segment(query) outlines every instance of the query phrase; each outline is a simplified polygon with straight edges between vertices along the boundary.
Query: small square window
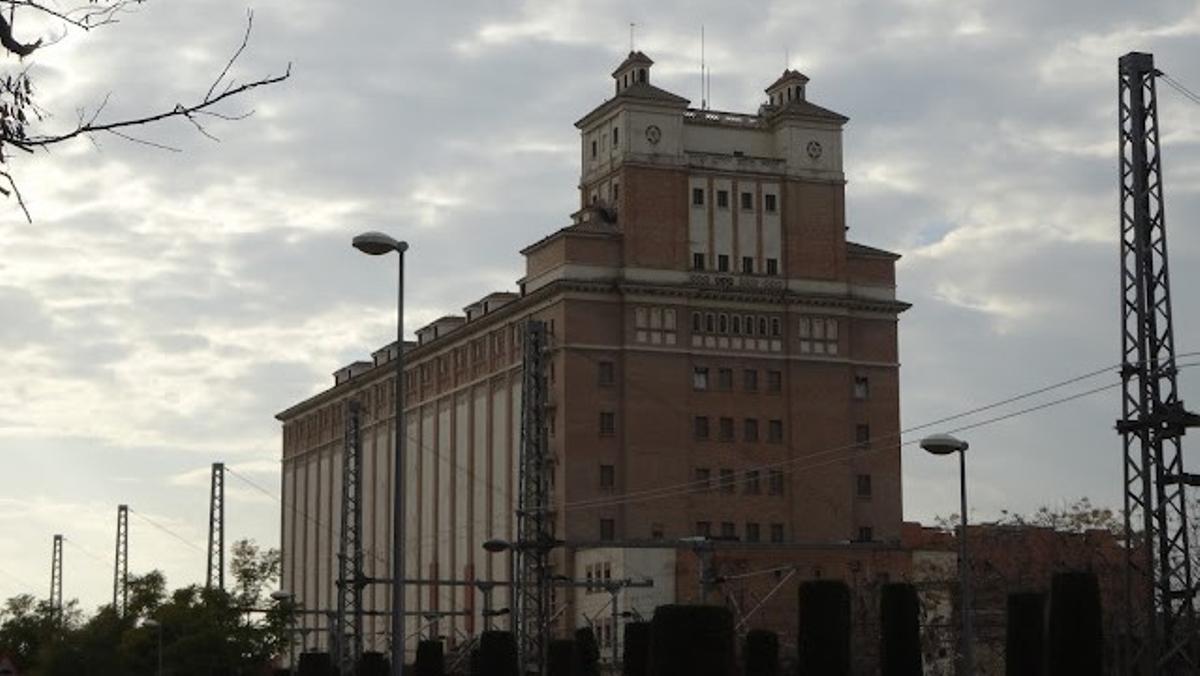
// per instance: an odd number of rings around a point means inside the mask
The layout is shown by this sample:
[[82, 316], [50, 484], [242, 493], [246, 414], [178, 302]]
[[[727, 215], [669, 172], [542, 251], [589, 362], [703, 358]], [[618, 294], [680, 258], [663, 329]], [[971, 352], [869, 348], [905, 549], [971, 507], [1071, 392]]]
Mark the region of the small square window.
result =
[[710, 537], [712, 531], [711, 526], [711, 522], [707, 521], [696, 521], [695, 535], [702, 537]]
[[778, 266], [778, 260], [774, 258], [766, 258], [766, 275], [779, 275]]
[[600, 540], [607, 541], [611, 541], [615, 539], [615, 521], [610, 518], [600, 519]]
[[692, 188], [692, 206], [704, 206], [704, 194], [705, 192], [703, 188]]
[[856, 496], [860, 498], [870, 498], [872, 495], [872, 483], [870, 474], [858, 474], [856, 477]]
[[749, 192], [741, 192], [741, 208], [744, 210], [753, 210], [753, 193]]
[[597, 372], [598, 384], [601, 386], [612, 386], [615, 381], [615, 366], [613, 362], [609, 361], [600, 361], [597, 365]]
[[708, 389], [708, 369], [705, 367], [694, 367], [693, 372], [693, 390], [703, 391]]
[[744, 441], [751, 442], [757, 442], [759, 437], [758, 428], [758, 420], [753, 418], [746, 418], [744, 421]]
[[784, 475], [782, 470], [769, 470], [768, 475], [768, 493], [771, 495], [782, 495], [784, 492]]
[[733, 418], [727, 417], [722, 417], [719, 421], [719, 440], [728, 442], [733, 441], [735, 436], [734, 431], [734, 422]]
[[732, 390], [733, 370], [726, 368], [718, 369], [718, 380], [717, 385], [719, 390], [728, 391]]
[[663, 524], [659, 523], [653, 523], [651, 526], [650, 538], [654, 540], [660, 540], [664, 539], [664, 528]]
[[858, 541], [863, 542], [873, 542], [873, 528], [868, 526], [863, 526], [858, 529]]
[[729, 272], [729, 256], [724, 254], [719, 254], [717, 258], [718, 266], [718, 271], [723, 272]]
[[768, 428], [768, 442], [773, 443], [783, 443], [783, 422], [779, 419], [773, 419], [769, 421]]
[[695, 471], [695, 479], [694, 483], [697, 491], [705, 492], [711, 490], [711, 470], [708, 468], [697, 468]]
[[599, 433], [602, 435], [611, 435], [615, 433], [615, 413], [611, 412], [601, 412], [599, 415]]
[[727, 190], [717, 190], [717, 207], [723, 209], [728, 208], [729, 204], [729, 194]]
[[743, 372], [743, 389], [750, 392], [757, 391], [758, 387], [758, 371], [753, 369], [748, 369]]
[[764, 194], [764, 211], [774, 213], [777, 209], [777, 197], [773, 194]]
[[721, 493], [731, 494], [735, 492], [736, 488], [736, 483], [735, 474], [732, 469], [724, 468], [719, 470], [719, 485]]
[[615, 486], [615, 469], [613, 465], [605, 464], [600, 464], [599, 480], [600, 488], [610, 489]]
[[861, 448], [869, 448], [871, 436], [869, 424], [858, 424], [855, 429], [855, 440], [857, 445]]
[[709, 438], [709, 419], [705, 416], [696, 416], [694, 419], [694, 435], [697, 440], [705, 440]]
[[854, 380], [853, 393], [854, 398], [860, 400], [866, 400], [869, 396], [869, 380], [867, 376], [855, 376]]
[[757, 523], [749, 522], [745, 524], [745, 541], [751, 543], [756, 543], [760, 542], [760, 525]]
[[753, 257], [748, 256], [744, 256], [742, 259], [742, 274], [753, 274], [754, 270], [754, 261]]
[[760, 472], [757, 470], [746, 471], [745, 493], [751, 495], [757, 495], [761, 493], [760, 478]]
[[780, 523], [774, 523], [770, 525], [770, 542], [776, 544], [784, 542], [784, 525]]
[[736, 539], [736, 525], [732, 522], [722, 522], [721, 527], [721, 536], [722, 538], [731, 540]]
[[782, 388], [782, 372], [775, 370], [767, 370], [767, 391], [775, 393], [781, 392]]
[[705, 255], [702, 253], [693, 253], [693, 257], [692, 264], [694, 270], [705, 270]]

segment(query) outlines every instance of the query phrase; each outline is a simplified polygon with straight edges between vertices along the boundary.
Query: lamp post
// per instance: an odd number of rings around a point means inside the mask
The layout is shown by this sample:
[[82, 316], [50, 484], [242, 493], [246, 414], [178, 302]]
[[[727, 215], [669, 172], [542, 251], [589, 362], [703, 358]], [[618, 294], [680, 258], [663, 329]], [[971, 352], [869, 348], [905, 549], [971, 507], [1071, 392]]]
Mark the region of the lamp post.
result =
[[961, 531], [959, 537], [959, 570], [961, 597], [961, 621], [960, 676], [973, 676], [974, 672], [972, 629], [970, 618], [971, 601], [967, 543], [967, 503], [965, 465], [965, 452], [969, 446], [967, 442], [946, 434], [936, 434], [920, 440], [921, 448], [934, 455], [947, 455], [958, 452], [960, 463], [960, 491]]
[[395, 251], [398, 255], [397, 333], [395, 363], [395, 407], [394, 416], [395, 436], [393, 520], [393, 556], [392, 613], [391, 676], [403, 676], [405, 653], [405, 587], [402, 581], [406, 578], [404, 557], [405, 517], [405, 467], [403, 410], [404, 376], [403, 322], [404, 318], [404, 255], [409, 245], [382, 233], [373, 231], [361, 234], [353, 238], [352, 245], [361, 252], [374, 256], [382, 255]]
[[296, 674], [295, 654], [294, 650], [295, 618], [296, 615], [291, 603], [294, 599], [295, 595], [291, 592], [283, 590], [277, 590], [270, 594], [271, 598], [281, 605], [285, 603], [289, 604], [288, 609], [288, 633], [287, 645], [288, 653], [288, 674]]
[[157, 635], [157, 676], [163, 676], [163, 629], [162, 625], [159, 621], [152, 619], [147, 619], [142, 622], [143, 626], [156, 629]]

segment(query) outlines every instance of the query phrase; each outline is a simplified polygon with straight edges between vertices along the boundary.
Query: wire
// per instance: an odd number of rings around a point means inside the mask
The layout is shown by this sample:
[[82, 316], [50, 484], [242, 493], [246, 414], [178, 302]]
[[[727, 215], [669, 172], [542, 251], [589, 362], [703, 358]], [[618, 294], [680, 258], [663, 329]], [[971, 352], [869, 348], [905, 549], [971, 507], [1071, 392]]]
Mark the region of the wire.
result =
[[202, 553], [206, 553], [205, 549], [202, 548], [188, 540], [174, 531], [156, 522], [145, 515], [136, 511], [131, 506], [128, 511], [141, 519], [153, 527], [170, 536], [196, 551]]
[[1159, 76], [1171, 87], [1196, 104], [1200, 105], [1200, 96], [1186, 87], [1181, 83], [1165, 73], [1159, 70]]
[[35, 586], [30, 584], [25, 580], [7, 570], [0, 568], [0, 575], [3, 575], [12, 581], [15, 582], [25, 589], [31, 589]]
[[63, 540], [82, 553], [91, 558], [102, 563], [106, 563], [108, 562], [104, 559], [75, 542], [71, 538], [64, 537]]

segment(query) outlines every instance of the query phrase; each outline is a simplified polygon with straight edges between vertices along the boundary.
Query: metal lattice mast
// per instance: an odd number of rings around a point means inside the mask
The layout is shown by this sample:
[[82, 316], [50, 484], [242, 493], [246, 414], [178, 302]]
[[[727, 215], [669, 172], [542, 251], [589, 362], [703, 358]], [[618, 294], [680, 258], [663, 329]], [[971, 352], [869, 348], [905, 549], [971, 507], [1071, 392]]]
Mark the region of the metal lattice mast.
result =
[[112, 607], [118, 616], [124, 616], [127, 610], [128, 594], [128, 506], [121, 503], [118, 507], [114, 567], [113, 600]]
[[337, 619], [335, 655], [342, 674], [353, 674], [361, 657], [363, 645], [363, 589], [366, 581], [362, 571], [363, 556], [362, 541], [362, 483], [361, 404], [356, 400], [348, 400], [346, 406], [342, 476], [341, 513], [341, 526], [338, 557], [339, 571], [337, 585]]
[[212, 471], [210, 497], [208, 545], [207, 556], [206, 588], [215, 587], [224, 590], [225, 512], [225, 494], [224, 490], [225, 480], [225, 468], [224, 463], [217, 462], [212, 464]]
[[550, 509], [550, 460], [547, 439], [546, 411], [547, 397], [546, 385], [547, 327], [545, 322], [530, 319], [524, 327], [521, 438], [519, 468], [519, 500], [517, 512], [517, 541], [514, 553], [517, 559], [514, 599], [514, 628], [518, 642], [522, 674], [545, 674], [548, 654], [548, 637], [551, 608], [550, 567], [550, 551], [553, 546], [553, 515]]
[[55, 622], [61, 622], [63, 611], [63, 537], [60, 533], [53, 535], [50, 597], [49, 600], [52, 617]]
[[1123, 415], [1116, 428], [1123, 437], [1126, 534], [1126, 616], [1130, 624], [1127, 673], [1149, 675], [1197, 672], [1195, 658], [1189, 649], [1193, 624], [1193, 581], [1189, 556], [1185, 487], [1197, 477], [1184, 474], [1181, 441], [1186, 427], [1197, 424], [1196, 416], [1186, 413], [1178, 396], [1171, 306], [1155, 79], [1157, 75], [1152, 55], [1134, 52], [1119, 58], [1119, 101]]

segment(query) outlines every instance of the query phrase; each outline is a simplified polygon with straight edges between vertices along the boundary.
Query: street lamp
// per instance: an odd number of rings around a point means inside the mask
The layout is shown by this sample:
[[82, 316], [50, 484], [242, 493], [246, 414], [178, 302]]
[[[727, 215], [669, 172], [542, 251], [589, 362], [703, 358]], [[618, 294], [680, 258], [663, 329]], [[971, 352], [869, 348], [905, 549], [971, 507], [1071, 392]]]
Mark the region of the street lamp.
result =
[[161, 623], [153, 619], [145, 619], [142, 624], [143, 627], [153, 628], [157, 630], [157, 676], [163, 676], [163, 628]]
[[395, 441], [393, 517], [393, 554], [391, 671], [392, 676], [403, 676], [405, 653], [405, 566], [403, 546], [405, 533], [405, 502], [406, 496], [403, 410], [404, 376], [404, 347], [403, 334], [404, 312], [404, 254], [408, 248], [408, 243], [397, 240], [383, 233], [371, 231], [354, 237], [351, 243], [355, 248], [369, 255], [383, 255], [394, 251], [398, 253], [397, 333], [395, 363], [395, 409], [394, 413]]
[[965, 676], [973, 676], [974, 672], [972, 633], [970, 617], [970, 585], [967, 549], [967, 504], [965, 462], [965, 452], [969, 446], [967, 442], [946, 434], [935, 434], [921, 440], [920, 444], [923, 449], [934, 455], [947, 455], [958, 452], [960, 462], [960, 488], [961, 530], [959, 538], [959, 571], [960, 577], [962, 622], [961, 637], [961, 673]]
[[[287, 640], [288, 656], [288, 674], [295, 674], [296, 669], [294, 645], [295, 623], [295, 613], [293, 608], [289, 608], [288, 617], [288, 636]], [[270, 593], [270, 598], [280, 604], [290, 603], [294, 601], [295, 594], [285, 590], [277, 590]]]

